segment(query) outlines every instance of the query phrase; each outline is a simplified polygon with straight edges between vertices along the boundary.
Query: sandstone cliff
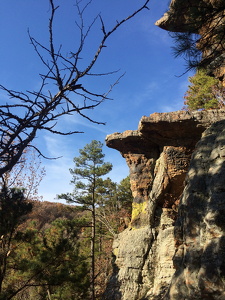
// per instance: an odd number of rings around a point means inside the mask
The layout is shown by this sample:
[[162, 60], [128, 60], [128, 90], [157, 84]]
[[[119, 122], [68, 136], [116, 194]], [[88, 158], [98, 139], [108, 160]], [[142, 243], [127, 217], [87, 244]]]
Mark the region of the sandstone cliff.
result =
[[[202, 61], [205, 60], [204, 66], [207, 67], [209, 73], [223, 80], [225, 86], [225, 67], [224, 44], [225, 5], [224, 0], [190, 0], [186, 1], [182, 0], [171, 0], [169, 11], [165, 13], [163, 17], [155, 23], [156, 25], [163, 29], [173, 32], [178, 32], [199, 34], [200, 38], [196, 39], [196, 47], [202, 51]], [[196, 55], [192, 51], [192, 56]]]
[[113, 245], [113, 274], [106, 290], [104, 299], [111, 300], [123, 300], [190, 299], [225, 299], [225, 243], [224, 239], [225, 221], [225, 206], [224, 195], [225, 169], [225, 110], [212, 110], [211, 111], [191, 112], [180, 111], [171, 113], [154, 114], [142, 118], [137, 131], [127, 131], [107, 136], [106, 142], [109, 147], [119, 150], [125, 159], [130, 169], [131, 188], [134, 198], [133, 202], [132, 219], [129, 227], [117, 236]]

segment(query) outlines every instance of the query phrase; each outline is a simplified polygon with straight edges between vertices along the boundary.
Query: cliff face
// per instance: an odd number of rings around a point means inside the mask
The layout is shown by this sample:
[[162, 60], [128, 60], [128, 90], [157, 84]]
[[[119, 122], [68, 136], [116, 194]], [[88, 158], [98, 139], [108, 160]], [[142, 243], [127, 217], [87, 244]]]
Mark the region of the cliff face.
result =
[[171, 0], [169, 10], [164, 15], [161, 19], [156, 22], [156, 25], [166, 30], [174, 32], [191, 32], [198, 33], [199, 27], [199, 23], [202, 19], [205, 13], [205, 22], [207, 21], [207, 17], [206, 13], [210, 10], [217, 9], [221, 6], [222, 1], [218, 0], [191, 0], [187, 1], [179, 0]]
[[221, 110], [188, 113], [183, 111], [169, 113], [154, 114], [142, 118], [137, 131], [128, 131], [107, 136], [106, 142], [109, 147], [119, 150], [125, 159], [130, 169], [131, 188], [134, 197], [131, 222], [129, 227], [117, 236], [113, 245], [113, 262], [114, 272], [106, 291], [104, 299], [110, 300], [179, 299], [225, 299], [224, 291], [225, 261], [224, 222], [225, 214], [224, 187], [225, 131], [225, 121], [219, 121], [225, 119], [225, 111]]
[[190, 0], [186, 1], [182, 0], [171, 0], [170, 7], [161, 19], [156, 22], [156, 25], [163, 29], [173, 32], [193, 33], [201, 35], [196, 44], [197, 48], [202, 51], [202, 59], [205, 60], [205, 65], [209, 71], [210, 74], [214, 74], [214, 76], [223, 80], [225, 86], [225, 69], [224, 46], [224, 33], [225, 11], [225, 7], [224, 0]]
[[203, 137], [197, 145], [191, 161], [190, 167], [187, 178], [187, 184], [184, 191], [179, 208], [179, 213], [175, 228], [175, 236], [177, 247], [175, 255], [173, 259], [176, 269], [166, 299], [225, 299], [225, 184], [225, 119], [214, 124], [204, 132]]

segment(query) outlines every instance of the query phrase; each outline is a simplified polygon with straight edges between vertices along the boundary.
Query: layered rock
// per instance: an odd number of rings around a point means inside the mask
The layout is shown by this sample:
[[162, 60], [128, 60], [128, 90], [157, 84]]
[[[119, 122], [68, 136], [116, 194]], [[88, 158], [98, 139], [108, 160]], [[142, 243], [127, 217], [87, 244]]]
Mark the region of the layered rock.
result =
[[[174, 293], [187, 278], [185, 277], [183, 255], [188, 253], [187, 248], [184, 252], [183, 233], [189, 231], [187, 220], [191, 220], [192, 206], [187, 219], [181, 219], [187, 209], [184, 195], [179, 213], [179, 218], [177, 219], [179, 203], [184, 187], [184, 183], [191, 157], [197, 143], [205, 129], [215, 122], [225, 118], [225, 110], [212, 110], [193, 113], [182, 111], [170, 113], [153, 114], [142, 118], [137, 131], [126, 131], [122, 133], [117, 133], [107, 136], [106, 142], [109, 147], [119, 150], [126, 160], [130, 170], [131, 187], [134, 199], [130, 226], [115, 239], [113, 247], [114, 267], [114, 272], [103, 299], [114, 300], [167, 299], [178, 299], [179, 293]], [[184, 300], [187, 294], [188, 289], [184, 288]], [[194, 217], [198, 217], [197, 212]], [[174, 255], [176, 251], [175, 261]], [[217, 152], [214, 152], [215, 157]]]
[[[155, 23], [156, 25], [166, 30], [173, 32], [178, 32], [199, 34], [201, 37], [196, 43], [197, 48], [202, 51], [202, 56], [205, 61], [205, 67], [218, 78], [220, 78], [225, 83], [225, 67], [224, 44], [224, 33], [225, 11], [225, 5], [223, 0], [191, 0], [187, 1], [179, 0], [171, 0], [169, 11], [165, 13], [163, 17]], [[192, 54], [192, 56], [196, 54]]]
[[176, 271], [172, 279], [171, 285], [165, 299], [170, 299], [174, 300], [183, 299], [191, 300], [198, 299], [225, 299], [225, 120], [214, 124], [204, 133], [202, 138], [196, 147], [196, 151], [194, 152], [187, 178], [187, 182], [179, 208], [179, 216], [175, 228], [175, 238], [177, 246], [174, 258], [174, 263]]
[[[205, 22], [207, 21], [207, 17], [206, 13], [210, 10], [216, 9], [221, 6], [222, 1], [218, 0], [191, 0], [187, 1], [179, 0], [171, 0], [169, 9], [163, 16], [163, 17], [156, 22], [156, 25], [163, 29], [174, 32], [189, 32], [198, 33], [199, 27], [199, 22], [202, 21], [203, 16], [201, 15], [205, 14]], [[192, 18], [196, 18], [195, 20]]]

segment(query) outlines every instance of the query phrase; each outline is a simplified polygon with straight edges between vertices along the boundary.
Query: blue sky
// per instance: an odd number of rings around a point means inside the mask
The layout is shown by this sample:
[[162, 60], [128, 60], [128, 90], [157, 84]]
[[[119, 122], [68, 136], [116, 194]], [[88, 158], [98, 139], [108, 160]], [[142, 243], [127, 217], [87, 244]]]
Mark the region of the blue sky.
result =
[[[166, 112], [178, 110], [183, 107], [183, 97], [188, 85], [188, 77], [191, 73], [179, 76], [185, 72], [185, 63], [183, 59], [175, 59], [171, 49], [173, 42], [167, 32], [153, 25], [164, 13], [168, 7], [168, 0], [151, 0], [149, 4], [150, 10], [145, 10], [118, 29], [108, 41], [96, 67], [96, 71], [107, 72], [120, 69], [119, 73], [109, 77], [99, 77], [94, 82], [90, 79], [85, 80], [86, 86], [104, 92], [122, 73], [126, 72], [119, 84], [115, 86], [110, 96], [113, 100], [103, 102], [98, 108], [89, 112], [89, 115], [97, 121], [106, 122], [106, 125], [97, 125], [77, 116], [64, 118], [58, 123], [57, 128], [84, 131], [84, 133], [71, 136], [57, 136], [44, 132], [39, 133], [35, 143], [47, 157], [63, 157], [56, 160], [42, 160], [47, 173], [40, 186], [39, 191], [45, 201], [53, 201], [57, 194], [71, 191], [72, 187], [69, 183], [71, 179], [69, 168], [73, 168], [73, 157], [78, 156], [79, 150], [94, 139], [104, 142], [106, 135], [127, 130], [136, 130], [140, 119], [143, 115], [147, 116], [155, 112]], [[42, 43], [46, 44], [48, 40], [47, 31], [49, 12], [49, 5], [47, 0], [9, 0], [0, 2], [0, 36], [1, 40], [0, 55], [0, 83], [12, 89], [22, 91], [38, 88], [40, 81], [38, 74], [43, 72], [43, 67], [30, 45], [27, 31], [28, 27], [33, 36]], [[87, 24], [97, 13], [101, 12], [106, 28], [110, 29], [116, 21], [130, 14], [144, 1], [138, 0], [93, 0], [91, 9], [86, 12], [85, 19]], [[57, 0], [56, 3], [60, 5], [55, 26], [56, 42], [63, 45], [65, 53], [77, 46], [77, 37], [75, 28], [76, 11], [72, 0]], [[128, 169], [124, 160], [118, 151], [104, 147], [105, 159], [113, 164], [113, 170], [108, 174], [113, 180], [118, 182], [128, 175]], [[91, 54], [95, 52], [101, 30], [100, 23], [96, 23], [89, 37], [82, 62], [84, 66]], [[9, 100], [0, 92], [0, 98], [2, 103]]]

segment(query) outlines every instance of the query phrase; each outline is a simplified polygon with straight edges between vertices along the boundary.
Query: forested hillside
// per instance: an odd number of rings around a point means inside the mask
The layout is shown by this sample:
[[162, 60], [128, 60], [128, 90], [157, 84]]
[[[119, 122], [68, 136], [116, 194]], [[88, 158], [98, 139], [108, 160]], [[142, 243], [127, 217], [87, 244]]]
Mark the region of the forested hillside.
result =
[[[1, 292], [0, 299], [65, 299], [91, 299], [91, 254], [90, 250], [91, 236], [91, 215], [79, 206], [56, 203], [25, 200], [20, 190], [15, 190], [11, 195], [15, 204], [15, 199], [22, 198], [12, 207], [8, 197], [6, 204], [1, 198], [1, 253], [3, 259], [1, 267]], [[119, 185], [116, 199], [116, 192], [106, 205], [96, 207], [96, 229], [95, 258], [95, 299], [100, 299], [112, 271], [111, 260], [112, 242], [115, 234], [126, 228], [131, 210], [131, 199], [129, 191], [126, 195], [128, 178]], [[6, 215], [6, 206], [8, 211]], [[124, 188], [124, 192], [120, 191]]]
[[[0, 104], [0, 300], [195, 300], [225, 300], [225, 238], [224, 215], [225, 209], [224, 192], [225, 170], [225, 54], [225, 7], [224, 0], [172, 0], [167, 11], [155, 25], [170, 32], [170, 37], [158, 35], [158, 29], [149, 27], [149, 21], [152, 16], [149, 7], [150, 0], [134, 1], [54, 0], [21, 2], [8, 0], [1, 3], [0, 18], [2, 25], [1, 37]], [[110, 154], [105, 162], [103, 139], [108, 147], [118, 150], [127, 163], [130, 176], [124, 175], [116, 157]], [[125, 71], [121, 72], [117, 62], [130, 66], [130, 78], [116, 95], [117, 100], [111, 110], [112, 90], [125, 78]], [[166, 47], [172, 42], [175, 57], [183, 56], [186, 64], [185, 70], [181, 69], [181, 64], [168, 63]], [[136, 116], [141, 115], [146, 114], [141, 118], [137, 130], [126, 130], [122, 133], [109, 134], [112, 127], [129, 126]], [[54, 189], [54, 203], [43, 200], [37, 189], [46, 174], [50, 178], [44, 192], [47, 201], [50, 189]], [[24, 38], [21, 32], [24, 27], [35, 59], [21, 45]], [[184, 75], [191, 74], [187, 91], [183, 96], [185, 81], [173, 82], [173, 77], [180, 78], [179, 73]], [[112, 126], [99, 129], [99, 125], [106, 125], [104, 118], [115, 121]], [[131, 27], [122, 31], [119, 37], [115, 38], [116, 34], [129, 20]], [[68, 172], [72, 176], [68, 182], [72, 190], [65, 184]], [[83, 128], [87, 129], [87, 135], [82, 140]], [[184, 98], [184, 108], [181, 110], [180, 98]], [[112, 177], [114, 161], [118, 167]], [[155, 6], [161, 7], [163, 1], [158, 1]], [[88, 138], [92, 141], [84, 146]], [[45, 165], [51, 173], [46, 173]], [[29, 22], [32, 28], [27, 29]]]

